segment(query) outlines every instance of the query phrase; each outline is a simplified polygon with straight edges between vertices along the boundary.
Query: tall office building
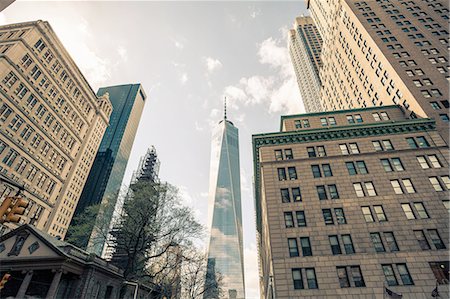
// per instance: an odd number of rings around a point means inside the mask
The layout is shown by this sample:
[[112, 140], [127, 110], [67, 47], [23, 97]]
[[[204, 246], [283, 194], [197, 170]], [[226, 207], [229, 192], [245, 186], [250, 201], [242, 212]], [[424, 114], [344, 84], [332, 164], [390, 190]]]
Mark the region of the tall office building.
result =
[[[212, 140], [210, 174], [209, 208], [210, 226], [210, 239], [209, 243], [206, 280], [212, 280], [220, 278], [224, 293], [224, 298], [245, 298], [244, 277], [244, 265], [243, 248], [241, 203], [239, 150], [238, 129], [227, 119], [225, 110], [224, 119], [220, 121], [213, 134]], [[204, 294], [204, 298], [216, 298], [214, 294]]]
[[261, 298], [394, 298], [387, 295], [391, 291], [409, 298], [428, 298], [439, 282], [438, 290], [443, 298], [448, 298], [449, 264], [448, 258], [449, 230], [449, 200], [450, 180], [448, 170], [448, 146], [436, 129], [436, 122], [431, 119], [409, 119], [397, 105], [352, 110], [281, 116], [281, 132], [253, 135], [256, 214], [260, 265]]
[[320, 92], [321, 84], [319, 76], [319, 69], [321, 68], [322, 64], [320, 56], [322, 44], [322, 39], [311, 17], [300, 16], [296, 18], [294, 25], [294, 29], [290, 29], [289, 50], [298, 84], [306, 112], [318, 112], [323, 111], [321, 103], [318, 99], [320, 98]]
[[[133, 174], [130, 184], [130, 188], [124, 198], [124, 202], [128, 200], [132, 200], [132, 187], [134, 184], [141, 183], [152, 184], [159, 183], [159, 176], [158, 178], [160, 162], [157, 156], [156, 149], [152, 146], [143, 157], [141, 157], [138, 168]], [[122, 269], [126, 268], [127, 256], [130, 254], [125, 249], [121, 247], [121, 240], [120, 236], [117, 236], [117, 225], [120, 223], [113, 223], [113, 227], [111, 232], [108, 237], [107, 247], [105, 251], [104, 258], [112, 261], [112, 263]], [[122, 207], [117, 207], [115, 213], [121, 215]], [[149, 218], [154, 215], [148, 214]]]
[[[108, 123], [112, 108], [107, 96], [97, 97], [95, 93], [52, 29], [48, 22], [36, 21], [0, 26], [0, 173], [25, 187], [24, 197], [30, 202], [20, 223], [29, 223], [53, 236], [64, 238], [86, 180], [85, 174], [90, 170], [96, 153]], [[0, 183], [0, 198], [2, 199], [9, 194], [14, 195], [16, 191], [10, 186]], [[13, 228], [14, 224], [8, 223], [8, 227]]]
[[307, 4], [313, 19], [323, 39], [322, 53], [321, 57], [323, 64], [320, 73], [322, 85], [321, 97], [322, 105], [326, 111], [363, 107], [399, 104], [407, 111], [409, 117], [427, 117], [436, 119], [437, 127], [445, 140], [449, 141], [448, 122], [449, 94], [448, 53], [449, 43], [448, 22], [449, 2], [444, 0], [428, 1], [406, 1], [394, 0], [390, 1], [308, 0]]
[[98, 95], [108, 95], [113, 107], [113, 111], [110, 120], [110, 125], [107, 129], [101, 143], [93, 165], [75, 211], [76, 215], [84, 211], [87, 207], [92, 205], [101, 204], [100, 210], [97, 218], [97, 223], [101, 222], [101, 225], [95, 225], [92, 231], [88, 244], [86, 244], [88, 251], [95, 253], [100, 256], [102, 254], [109, 225], [107, 223], [112, 218], [121, 185], [140, 119], [146, 98], [143, 88], [140, 84], [123, 85], [106, 87], [98, 89]]

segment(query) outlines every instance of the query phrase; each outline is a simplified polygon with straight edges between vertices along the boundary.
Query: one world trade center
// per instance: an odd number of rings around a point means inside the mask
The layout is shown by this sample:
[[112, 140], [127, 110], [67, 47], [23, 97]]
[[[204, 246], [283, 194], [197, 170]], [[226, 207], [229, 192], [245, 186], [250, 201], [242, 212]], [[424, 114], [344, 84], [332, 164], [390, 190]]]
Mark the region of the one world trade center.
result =
[[204, 292], [204, 299], [221, 298], [240, 299], [245, 298], [242, 225], [239, 152], [238, 129], [227, 118], [225, 105], [224, 116], [215, 129], [213, 134], [211, 155], [209, 203], [210, 237], [208, 252], [208, 259], [206, 279], [205, 283], [211, 284], [211, 281], [219, 281], [222, 291], [220, 297], [217, 292]]

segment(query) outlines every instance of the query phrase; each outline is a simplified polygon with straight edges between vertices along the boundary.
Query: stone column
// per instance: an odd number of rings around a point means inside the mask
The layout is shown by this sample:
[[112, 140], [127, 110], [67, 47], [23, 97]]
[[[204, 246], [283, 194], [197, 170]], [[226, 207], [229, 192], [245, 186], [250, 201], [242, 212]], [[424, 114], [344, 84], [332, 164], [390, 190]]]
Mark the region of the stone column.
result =
[[56, 295], [59, 284], [62, 275], [62, 271], [63, 270], [60, 269], [56, 270], [51, 284], [46, 296], [46, 299], [52, 299], [56, 297]]
[[25, 294], [31, 281], [33, 275], [33, 271], [31, 270], [27, 271], [26, 270], [26, 274], [24, 280], [23, 280], [18, 292], [16, 296], [16, 298], [24, 298], [25, 296]]

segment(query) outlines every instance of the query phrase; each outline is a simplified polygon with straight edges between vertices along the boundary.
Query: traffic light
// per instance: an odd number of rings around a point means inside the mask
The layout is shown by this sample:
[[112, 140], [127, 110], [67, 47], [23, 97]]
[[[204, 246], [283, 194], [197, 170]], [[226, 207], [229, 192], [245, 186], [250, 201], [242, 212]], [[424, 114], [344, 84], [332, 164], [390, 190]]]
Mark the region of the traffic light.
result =
[[20, 219], [20, 215], [23, 215], [27, 206], [28, 206], [28, 201], [19, 197], [16, 197], [16, 201], [14, 205], [11, 209], [6, 218], [5, 222], [9, 222], [18, 223]]
[[4, 288], [6, 283], [10, 280], [11, 276], [11, 275], [7, 273], [5, 274], [4, 275], [1, 281], [0, 282], [0, 290]]
[[12, 203], [13, 197], [6, 197], [3, 201], [1, 205], [0, 206], [0, 223], [2, 223], [5, 221], [4, 216], [9, 213], [11, 206], [12, 208]]

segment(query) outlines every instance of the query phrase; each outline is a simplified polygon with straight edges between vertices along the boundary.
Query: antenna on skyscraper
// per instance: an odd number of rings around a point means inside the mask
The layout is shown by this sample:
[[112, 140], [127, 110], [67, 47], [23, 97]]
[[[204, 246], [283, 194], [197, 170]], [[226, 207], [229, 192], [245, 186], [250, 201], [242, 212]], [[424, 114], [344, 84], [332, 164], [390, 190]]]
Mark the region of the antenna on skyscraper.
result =
[[226, 100], [227, 100], [225, 95], [224, 100], [224, 118], [226, 121], [227, 117], [226, 102]]

